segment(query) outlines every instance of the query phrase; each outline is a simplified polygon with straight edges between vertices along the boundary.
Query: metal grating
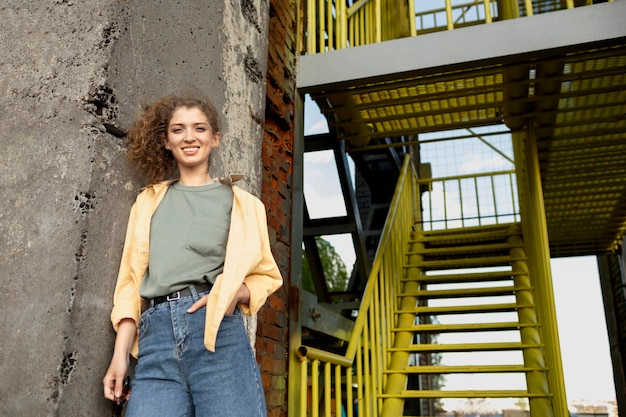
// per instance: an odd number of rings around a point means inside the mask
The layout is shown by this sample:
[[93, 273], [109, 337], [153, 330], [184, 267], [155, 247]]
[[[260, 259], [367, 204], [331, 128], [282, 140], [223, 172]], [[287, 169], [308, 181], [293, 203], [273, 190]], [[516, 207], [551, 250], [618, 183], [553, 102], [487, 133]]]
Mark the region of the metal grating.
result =
[[616, 250], [626, 226], [626, 46], [587, 51], [569, 55], [565, 59], [558, 109], [553, 135], [538, 142], [539, 155], [550, 241], [554, 256], [604, 253]]
[[[586, 48], [541, 59], [527, 58], [523, 61], [483, 66], [351, 86], [345, 89], [311, 93], [330, 123], [350, 149], [367, 147], [371, 140], [485, 125], [522, 122], [522, 131], [532, 125], [539, 137], [538, 144], [539, 158], [551, 250], [553, 257], [605, 253], [615, 250], [621, 241], [626, 225], [626, 43], [603, 48]], [[507, 72], [520, 73], [524, 75], [521, 79], [507, 77]]]
[[331, 93], [312, 95], [329, 121], [330, 128], [337, 128], [340, 136], [356, 147], [366, 146], [371, 139], [397, 136], [484, 125], [498, 124], [502, 122], [503, 93], [502, 68], [497, 66], [487, 68], [473, 69], [456, 73], [439, 74], [351, 88], [341, 94]]

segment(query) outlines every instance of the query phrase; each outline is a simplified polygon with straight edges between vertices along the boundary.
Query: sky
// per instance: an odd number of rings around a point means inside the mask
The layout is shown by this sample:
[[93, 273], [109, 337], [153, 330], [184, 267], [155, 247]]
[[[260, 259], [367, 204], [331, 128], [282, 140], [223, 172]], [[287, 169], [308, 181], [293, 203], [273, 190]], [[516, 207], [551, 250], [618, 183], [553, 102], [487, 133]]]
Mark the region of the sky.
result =
[[[615, 401], [615, 393], [607, 332], [597, 266], [595, 256], [562, 258], [551, 260], [552, 274], [566, 391], [568, 401], [580, 400], [599, 401]], [[313, 218], [338, 216], [346, 214], [332, 154], [328, 152], [317, 152], [305, 155], [305, 176], [304, 187], [308, 208]], [[327, 132], [326, 123], [315, 105], [307, 100], [305, 108], [305, 135]], [[354, 261], [354, 252], [349, 235], [326, 237], [342, 257], [346, 265], [349, 269]], [[449, 381], [445, 389], [453, 389], [454, 381]], [[518, 381], [510, 381], [514, 386]]]

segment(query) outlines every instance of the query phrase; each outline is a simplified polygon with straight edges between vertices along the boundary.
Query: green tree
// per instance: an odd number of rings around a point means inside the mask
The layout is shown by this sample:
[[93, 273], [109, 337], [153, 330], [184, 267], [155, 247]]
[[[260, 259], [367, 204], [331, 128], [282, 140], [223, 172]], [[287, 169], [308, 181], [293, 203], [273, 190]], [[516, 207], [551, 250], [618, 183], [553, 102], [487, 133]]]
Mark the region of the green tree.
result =
[[[342, 291], [346, 289], [348, 278], [346, 267], [342, 259], [330, 242], [320, 237], [316, 237], [316, 242], [328, 291]], [[307, 257], [304, 249], [302, 252], [302, 269], [303, 289], [312, 293], [316, 293]]]

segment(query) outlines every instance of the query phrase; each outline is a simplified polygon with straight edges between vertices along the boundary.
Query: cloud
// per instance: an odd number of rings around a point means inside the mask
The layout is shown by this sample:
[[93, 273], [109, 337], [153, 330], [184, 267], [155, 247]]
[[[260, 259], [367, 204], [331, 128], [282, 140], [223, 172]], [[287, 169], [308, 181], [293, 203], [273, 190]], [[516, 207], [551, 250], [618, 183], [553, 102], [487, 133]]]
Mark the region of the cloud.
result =
[[321, 118], [323, 119], [315, 121], [312, 125], [307, 126], [305, 129], [305, 135], [311, 135], [315, 134], [328, 133], [329, 131], [327, 124], [325, 119]]
[[487, 172], [501, 170], [513, 169], [512, 163], [501, 156], [497, 155], [489, 158], [485, 158], [479, 155], [471, 154], [467, 156], [469, 160], [461, 165], [460, 171], [464, 174], [471, 174], [479, 172]]
[[[329, 168], [336, 170], [334, 163], [334, 156], [332, 150], [327, 150], [323, 151], [308, 152], [304, 154], [304, 161], [306, 166], [314, 167], [315, 165], [328, 164], [332, 164]], [[322, 168], [326, 169], [329, 167], [324, 167]]]
[[346, 216], [346, 212], [345, 205], [342, 194], [326, 190], [318, 190], [317, 187], [309, 188], [305, 183], [305, 196], [307, 205], [311, 218], [321, 218], [341, 216]]

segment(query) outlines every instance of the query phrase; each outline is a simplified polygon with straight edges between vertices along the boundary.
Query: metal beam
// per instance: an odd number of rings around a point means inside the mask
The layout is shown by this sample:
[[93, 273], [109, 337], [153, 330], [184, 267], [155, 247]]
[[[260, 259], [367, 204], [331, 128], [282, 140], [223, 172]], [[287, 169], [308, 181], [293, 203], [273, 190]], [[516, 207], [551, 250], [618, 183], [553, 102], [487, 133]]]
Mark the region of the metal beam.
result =
[[330, 308], [318, 302], [318, 298], [313, 294], [304, 291], [302, 295], [302, 326], [321, 333], [332, 336], [343, 341], [349, 341], [355, 322], [334, 311]]
[[296, 84], [300, 92], [312, 92], [355, 85], [366, 80], [370, 83], [420, 75], [436, 68], [440, 70], [451, 70], [496, 63], [503, 64], [530, 57], [534, 58], [553, 53], [579, 50], [594, 46], [617, 44], [626, 40], [626, 26], [623, 18], [626, 14], [626, 1], [616, 1], [509, 20], [454, 30], [407, 38], [299, 57]]

